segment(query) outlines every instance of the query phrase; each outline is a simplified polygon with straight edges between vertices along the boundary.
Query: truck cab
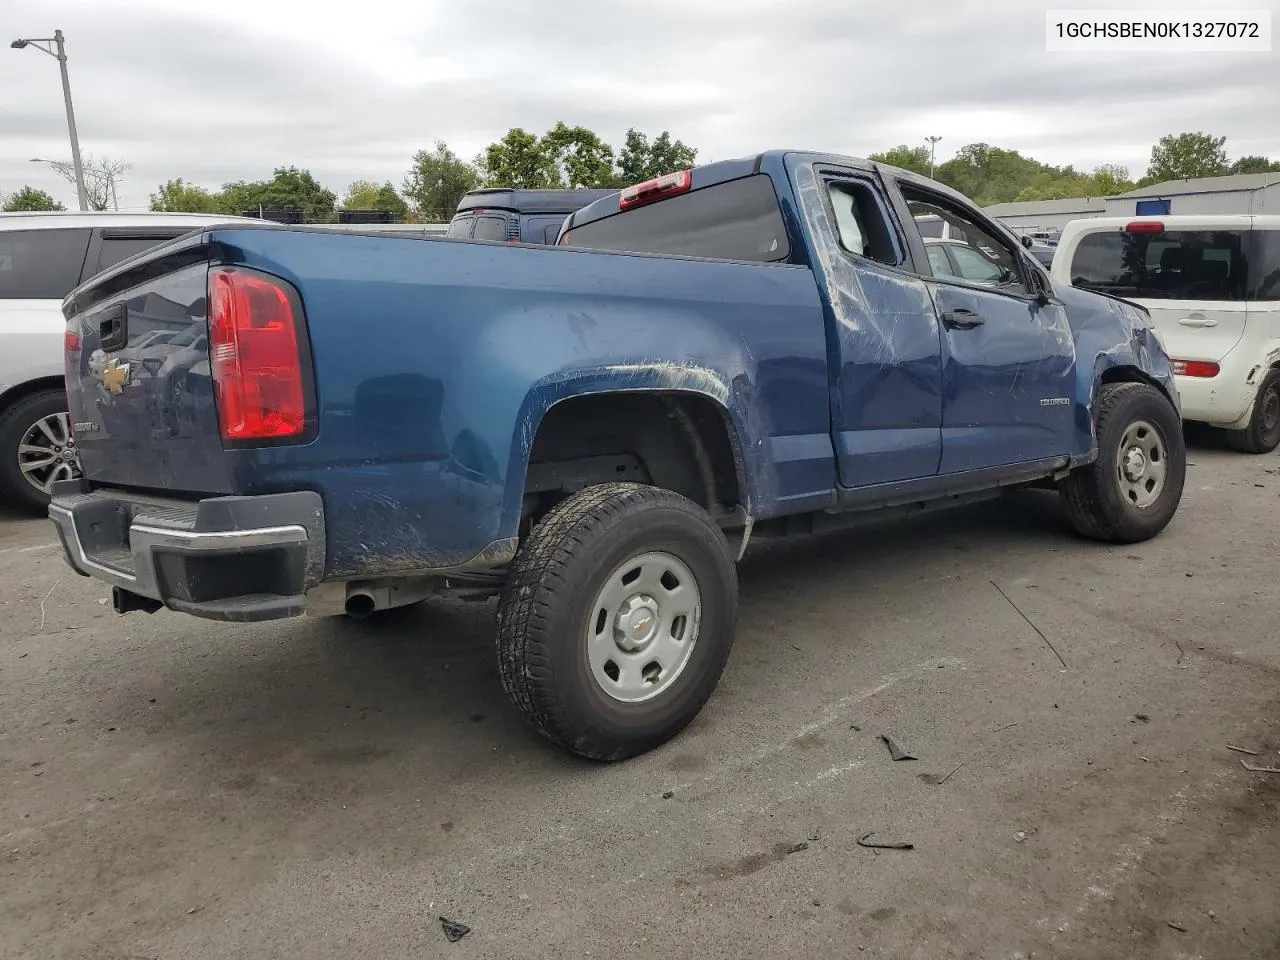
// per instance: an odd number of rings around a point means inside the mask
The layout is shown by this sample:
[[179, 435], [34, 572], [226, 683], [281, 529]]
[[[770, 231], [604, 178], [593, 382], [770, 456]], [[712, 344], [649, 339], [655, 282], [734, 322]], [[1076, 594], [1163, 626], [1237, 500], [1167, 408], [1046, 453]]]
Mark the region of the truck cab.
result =
[[574, 211], [616, 191], [603, 189], [535, 190], [499, 188], [474, 189], [464, 196], [448, 227], [447, 236], [451, 238], [541, 244], [554, 244], [564, 218]]

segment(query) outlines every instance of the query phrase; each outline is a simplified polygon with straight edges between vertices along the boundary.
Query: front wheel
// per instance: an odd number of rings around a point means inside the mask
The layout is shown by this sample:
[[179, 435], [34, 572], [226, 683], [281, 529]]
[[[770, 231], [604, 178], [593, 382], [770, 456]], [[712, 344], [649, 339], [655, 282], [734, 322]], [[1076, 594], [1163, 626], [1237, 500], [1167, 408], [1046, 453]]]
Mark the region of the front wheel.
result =
[[1262, 382], [1256, 397], [1250, 422], [1244, 429], [1227, 431], [1227, 442], [1234, 449], [1240, 452], [1257, 454], [1268, 453], [1280, 446], [1280, 370], [1271, 370]]
[[560, 503], [530, 532], [513, 561], [498, 612], [497, 651], [502, 682], [510, 698], [535, 729], [565, 749], [592, 759], [615, 760], [643, 753], [671, 739], [697, 715], [715, 688], [729, 655], [736, 624], [737, 586], [735, 565], [722, 532], [706, 511], [674, 492], [633, 483], [611, 483], [587, 488]]
[[17, 401], [0, 415], [0, 499], [12, 506], [34, 514], [44, 513], [47, 509], [53, 483], [80, 476], [80, 466], [65, 395], [62, 390], [50, 389], [35, 392]]
[[1104, 542], [1129, 543], [1147, 540], [1161, 532], [1173, 518], [1180, 501], [1185, 480], [1186, 454], [1181, 422], [1171, 402], [1157, 388], [1139, 382], [1104, 385], [1095, 403], [1095, 423], [1099, 455], [1092, 465], [1072, 472], [1059, 487], [1068, 517], [1079, 534]]

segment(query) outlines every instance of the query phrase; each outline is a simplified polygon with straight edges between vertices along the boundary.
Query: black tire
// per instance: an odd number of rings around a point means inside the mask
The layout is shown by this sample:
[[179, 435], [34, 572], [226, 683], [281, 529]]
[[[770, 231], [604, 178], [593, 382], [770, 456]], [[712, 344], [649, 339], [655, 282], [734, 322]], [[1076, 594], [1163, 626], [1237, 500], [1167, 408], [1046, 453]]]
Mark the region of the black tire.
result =
[[1267, 375], [1260, 386], [1256, 397], [1250, 422], [1245, 429], [1225, 431], [1227, 443], [1233, 449], [1241, 453], [1259, 454], [1268, 453], [1280, 446], [1280, 371], [1272, 369]]
[[[46, 514], [50, 496], [29, 483], [19, 466], [19, 446], [28, 432], [41, 420], [59, 414], [66, 414], [68, 408], [65, 392], [57, 389], [48, 389], [35, 392], [18, 400], [0, 414], [0, 497], [6, 505], [36, 515]], [[79, 475], [78, 466], [73, 474]]]
[[[1170, 401], [1156, 388], [1141, 382], [1104, 385], [1098, 396], [1095, 408], [1095, 424], [1098, 446], [1098, 458], [1092, 465], [1072, 472], [1059, 486], [1066, 512], [1073, 526], [1084, 537], [1111, 543], [1134, 543], [1152, 538], [1164, 529], [1176, 513], [1184, 487], [1186, 462], [1185, 441], [1179, 416]], [[1162, 488], [1153, 503], [1143, 506], [1136, 505], [1125, 496], [1121, 478], [1121, 443], [1130, 426], [1143, 421], [1155, 427], [1165, 453], [1165, 475]]]
[[[737, 584], [735, 564], [725, 537], [707, 512], [682, 496], [666, 490], [632, 483], [612, 483], [587, 488], [555, 506], [526, 538], [512, 564], [498, 610], [497, 651], [501, 680], [510, 699], [535, 729], [562, 748], [591, 759], [610, 761], [641, 754], [671, 739], [696, 716], [715, 689], [729, 655], [736, 626]], [[666, 690], [641, 703], [614, 700], [593, 677], [587, 655], [587, 636], [596, 597], [612, 575], [631, 559], [658, 550], [676, 558], [692, 572], [702, 604], [693, 650]]]

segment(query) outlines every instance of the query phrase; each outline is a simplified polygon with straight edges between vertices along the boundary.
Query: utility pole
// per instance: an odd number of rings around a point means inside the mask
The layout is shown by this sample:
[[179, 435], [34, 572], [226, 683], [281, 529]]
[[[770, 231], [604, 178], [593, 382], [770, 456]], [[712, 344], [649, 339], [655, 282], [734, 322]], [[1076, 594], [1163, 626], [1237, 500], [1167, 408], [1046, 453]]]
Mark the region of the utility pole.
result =
[[925, 138], [930, 145], [930, 179], [934, 179], [935, 165], [935, 154], [936, 144], [943, 138], [939, 136], [929, 136]]
[[[74, 115], [65, 48], [65, 37], [59, 28], [52, 38], [30, 38], [14, 40], [11, 44], [12, 49], [23, 49], [31, 45], [55, 58], [59, 63], [71, 148], [74, 173], [79, 205], [79, 209], [83, 212], [88, 210], [88, 200]], [[53, 43], [53, 50], [47, 45]]]

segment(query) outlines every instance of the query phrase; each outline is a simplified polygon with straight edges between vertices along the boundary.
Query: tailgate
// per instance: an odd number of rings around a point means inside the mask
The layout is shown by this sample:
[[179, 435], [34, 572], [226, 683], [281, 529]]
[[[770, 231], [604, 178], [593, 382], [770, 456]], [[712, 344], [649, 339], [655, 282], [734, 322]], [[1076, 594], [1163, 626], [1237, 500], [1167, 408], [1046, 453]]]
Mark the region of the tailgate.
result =
[[84, 473], [95, 484], [207, 494], [232, 492], [231, 464], [222, 447], [210, 365], [207, 296], [209, 267], [200, 249], [187, 243], [184, 249], [163, 248], [154, 258], [139, 260], [72, 294], [64, 306], [67, 317], [66, 369], [69, 406]]
[[1247, 314], [1245, 302], [1217, 301], [1178, 301], [1143, 298], [1134, 300], [1147, 309], [1162, 345], [1170, 358], [1185, 361], [1203, 361], [1219, 364], [1239, 342], [1245, 331]]

